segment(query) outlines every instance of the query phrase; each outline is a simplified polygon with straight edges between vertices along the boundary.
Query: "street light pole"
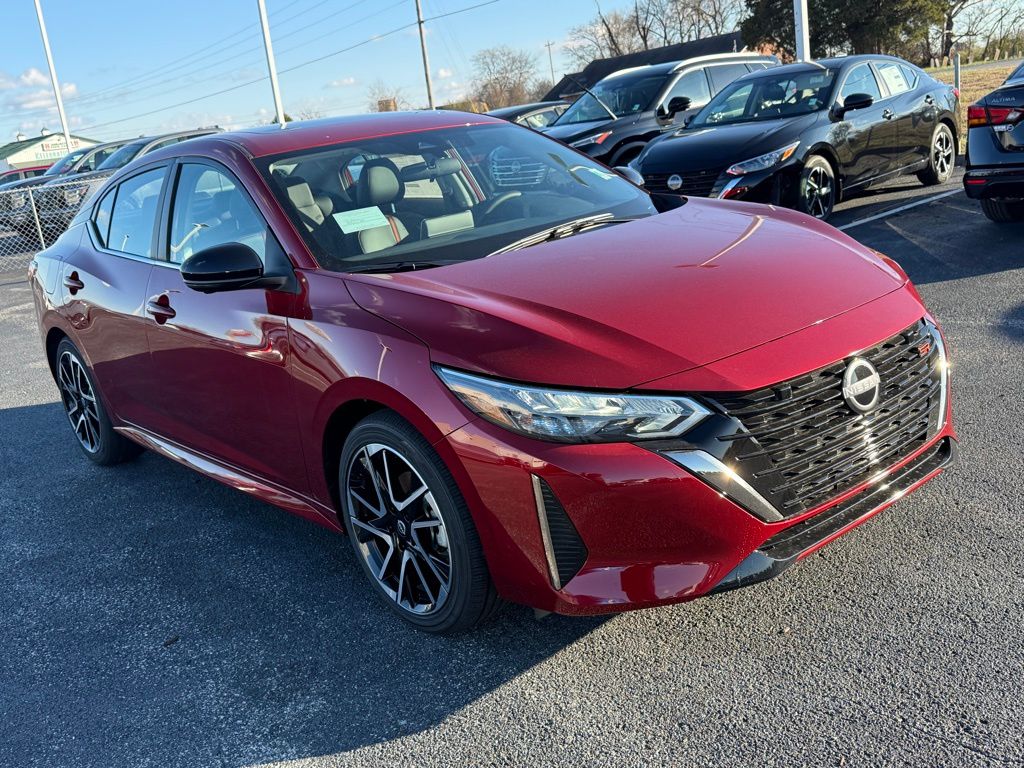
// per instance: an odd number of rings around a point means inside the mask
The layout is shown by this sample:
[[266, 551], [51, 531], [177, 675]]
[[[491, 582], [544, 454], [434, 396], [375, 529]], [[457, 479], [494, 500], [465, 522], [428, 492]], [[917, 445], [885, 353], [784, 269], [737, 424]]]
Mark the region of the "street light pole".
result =
[[281, 98], [268, 21], [265, 0], [257, 0], [269, 73], [273, 96], [277, 122], [283, 127], [287, 124]]
[[416, 0], [416, 6], [417, 18], [424, 70], [429, 108], [433, 110], [435, 106], [429, 60], [425, 36], [424, 21], [422, 11], [421, 0]]
[[796, 57], [798, 61], [810, 61], [809, 27], [808, 16], [808, 5], [807, 0], [794, 0], [795, 27], [796, 35]]
[[64, 108], [63, 101], [52, 55], [42, 10], [39, 0], [35, 0], [35, 7], [51, 81], [54, 91], [58, 113], [66, 144], [66, 152], [71, 153], [71, 138]]
[[553, 62], [552, 48], [555, 43], [550, 41], [544, 44], [547, 47], [549, 55], [549, 62], [551, 77], [552, 86], [555, 84], [555, 76]]

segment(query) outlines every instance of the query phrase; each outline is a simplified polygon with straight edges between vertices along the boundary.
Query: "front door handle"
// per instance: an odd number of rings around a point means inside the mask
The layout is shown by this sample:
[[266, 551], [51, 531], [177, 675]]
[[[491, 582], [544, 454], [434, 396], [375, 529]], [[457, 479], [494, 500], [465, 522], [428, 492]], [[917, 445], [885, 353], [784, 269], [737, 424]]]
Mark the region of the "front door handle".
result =
[[77, 271], [73, 271], [63, 279], [63, 284], [69, 291], [71, 295], [75, 295], [80, 290], [84, 289], [85, 285], [79, 278]]
[[894, 115], [893, 111], [887, 108], [883, 111], [882, 115], [884, 119], [889, 120], [893, 119]]
[[149, 298], [146, 308], [147, 313], [154, 317], [155, 321], [159, 324], [162, 324], [176, 316], [175, 310], [170, 306], [169, 299], [165, 293]]

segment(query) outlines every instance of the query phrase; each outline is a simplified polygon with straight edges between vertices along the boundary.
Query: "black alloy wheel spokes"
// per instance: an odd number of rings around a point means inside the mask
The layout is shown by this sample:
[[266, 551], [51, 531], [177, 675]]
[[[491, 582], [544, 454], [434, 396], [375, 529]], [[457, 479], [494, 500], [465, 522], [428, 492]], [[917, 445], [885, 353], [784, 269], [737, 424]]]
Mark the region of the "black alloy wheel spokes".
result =
[[828, 216], [833, 206], [834, 188], [831, 178], [824, 168], [813, 167], [807, 177], [805, 192], [808, 212], [816, 218], [822, 219]]
[[90, 453], [97, 453], [100, 448], [100, 422], [96, 397], [82, 363], [70, 352], [64, 351], [60, 357], [57, 368], [58, 384], [68, 418], [82, 446]]
[[348, 515], [356, 536], [357, 549], [382, 590], [404, 610], [421, 615], [434, 613], [446, 602], [450, 591], [452, 566], [447, 530], [432, 492], [409, 460], [396, 450], [382, 444], [372, 443], [361, 448], [352, 459], [347, 474]]

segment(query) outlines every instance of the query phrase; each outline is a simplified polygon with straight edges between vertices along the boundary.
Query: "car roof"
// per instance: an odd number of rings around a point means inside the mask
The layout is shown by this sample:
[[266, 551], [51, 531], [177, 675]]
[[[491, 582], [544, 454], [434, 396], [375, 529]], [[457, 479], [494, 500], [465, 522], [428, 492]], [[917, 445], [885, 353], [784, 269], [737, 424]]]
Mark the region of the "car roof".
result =
[[834, 57], [787, 64], [761, 71], [754, 72], [737, 79], [751, 79], [759, 76], [805, 72], [819, 70], [823, 68], [838, 68], [868, 61], [887, 60], [910, 66], [914, 66], [900, 58], [881, 54], [861, 54], [848, 56]]
[[698, 65], [727, 64], [731, 62], [741, 63], [759, 61], [777, 61], [774, 56], [760, 54], [753, 52], [730, 52], [689, 58], [681, 60], [626, 68], [618, 70], [606, 76], [599, 83], [627, 75], [667, 75], [689, 66]]
[[[506, 121], [486, 115], [445, 110], [392, 112], [327, 118], [289, 123], [282, 127], [276, 124], [214, 134], [188, 142], [188, 149], [212, 148], [225, 142], [238, 146], [253, 158], [293, 152], [368, 138], [430, 130], [480, 124], [509, 125]], [[174, 157], [176, 145], [160, 152]]]

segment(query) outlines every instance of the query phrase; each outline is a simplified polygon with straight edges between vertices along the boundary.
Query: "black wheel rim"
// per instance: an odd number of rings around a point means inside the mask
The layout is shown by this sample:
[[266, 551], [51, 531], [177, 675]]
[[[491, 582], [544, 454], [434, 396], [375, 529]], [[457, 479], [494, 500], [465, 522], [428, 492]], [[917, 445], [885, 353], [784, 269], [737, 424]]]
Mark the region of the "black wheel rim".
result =
[[806, 180], [804, 193], [807, 212], [816, 218], [822, 219], [827, 217], [831, 211], [834, 200], [834, 187], [832, 178], [825, 168], [818, 166], [812, 168], [808, 174]]
[[396, 450], [382, 444], [372, 443], [361, 448], [350, 462], [346, 477], [349, 519], [353, 527], [356, 549], [381, 590], [403, 610], [421, 616], [435, 613], [445, 604], [450, 594], [452, 566], [447, 530], [433, 493], [410, 461]]
[[933, 166], [937, 174], [940, 178], [944, 178], [948, 176], [951, 171], [954, 160], [953, 142], [950, 134], [944, 130], [939, 130], [936, 134], [933, 146]]
[[59, 357], [57, 369], [58, 383], [66, 413], [74, 431], [82, 446], [90, 453], [97, 453], [100, 448], [100, 423], [96, 397], [84, 367], [77, 357], [65, 350]]

